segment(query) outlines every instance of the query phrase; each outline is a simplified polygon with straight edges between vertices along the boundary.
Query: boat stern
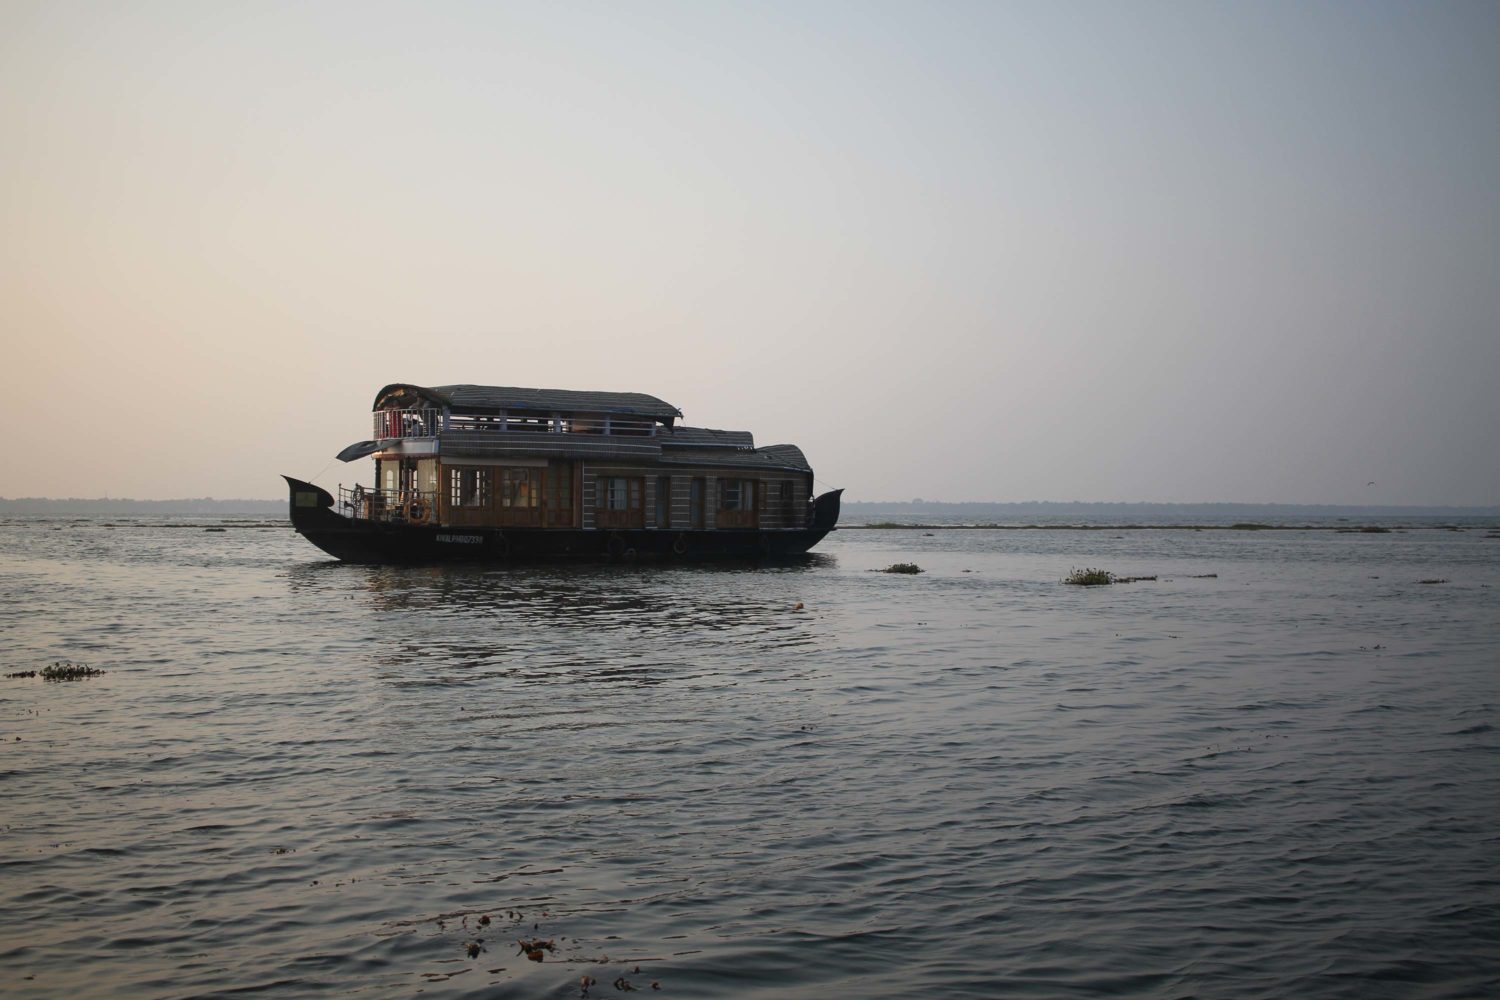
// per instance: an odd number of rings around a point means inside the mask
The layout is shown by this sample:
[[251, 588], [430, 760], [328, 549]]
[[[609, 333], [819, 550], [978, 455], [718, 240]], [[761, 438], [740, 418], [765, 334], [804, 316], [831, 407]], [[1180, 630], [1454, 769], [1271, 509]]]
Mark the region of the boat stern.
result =
[[289, 489], [289, 516], [293, 526], [300, 531], [305, 527], [327, 526], [331, 522], [343, 521], [333, 510], [335, 500], [329, 492], [313, 484], [283, 475]]
[[842, 487], [822, 494], [811, 501], [812, 506], [811, 531], [825, 533], [835, 529], [840, 514]]

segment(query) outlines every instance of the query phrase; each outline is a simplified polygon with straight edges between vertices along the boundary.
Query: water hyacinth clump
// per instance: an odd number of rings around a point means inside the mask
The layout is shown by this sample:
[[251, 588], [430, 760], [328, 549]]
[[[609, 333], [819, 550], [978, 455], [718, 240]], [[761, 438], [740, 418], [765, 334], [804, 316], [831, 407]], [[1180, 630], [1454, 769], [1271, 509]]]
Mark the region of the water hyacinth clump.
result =
[[6, 678], [22, 679], [39, 677], [46, 681], [71, 681], [101, 675], [104, 671], [82, 664], [63, 661], [57, 661], [39, 670], [27, 670], [4, 674]]
[[1070, 585], [1091, 586], [1109, 585], [1116, 582], [1116, 576], [1111, 572], [1099, 569], [1085, 568], [1085, 569], [1073, 569], [1063, 582]]
[[896, 574], [918, 574], [923, 572], [917, 564], [911, 563], [896, 563], [880, 571], [882, 572]]
[[90, 667], [85, 664], [59, 661], [51, 664], [41, 670], [40, 675], [43, 680], [50, 681], [71, 681], [101, 675], [104, 671]]

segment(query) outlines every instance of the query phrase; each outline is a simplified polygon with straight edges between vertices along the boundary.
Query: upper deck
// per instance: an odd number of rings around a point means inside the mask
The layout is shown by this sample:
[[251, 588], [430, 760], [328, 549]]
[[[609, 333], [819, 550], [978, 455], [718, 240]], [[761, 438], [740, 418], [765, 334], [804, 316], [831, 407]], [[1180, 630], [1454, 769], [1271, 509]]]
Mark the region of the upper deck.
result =
[[384, 387], [374, 398], [373, 440], [345, 451], [350, 458], [375, 453], [383, 457], [438, 455], [453, 459], [555, 458], [730, 465], [810, 471], [797, 448], [785, 446], [756, 450], [751, 433], [677, 426], [682, 411], [667, 402], [646, 394], [464, 385], [425, 387], [399, 383]]

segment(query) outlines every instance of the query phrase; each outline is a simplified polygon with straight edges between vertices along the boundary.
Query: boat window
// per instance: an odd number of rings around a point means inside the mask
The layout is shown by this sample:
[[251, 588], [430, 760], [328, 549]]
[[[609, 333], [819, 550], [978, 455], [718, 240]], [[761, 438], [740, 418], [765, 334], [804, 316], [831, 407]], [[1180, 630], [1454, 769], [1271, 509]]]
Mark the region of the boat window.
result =
[[637, 510], [641, 508], [641, 479], [633, 477], [601, 477], [597, 483], [601, 501], [600, 506], [608, 510]]
[[482, 508], [490, 506], [490, 469], [482, 467], [454, 467], [449, 469], [449, 502], [451, 506], [458, 507]]
[[719, 509], [727, 511], [740, 511], [754, 509], [754, 481], [738, 479], [720, 479], [719, 484], [720, 499]]
[[540, 471], [532, 468], [502, 468], [501, 473], [501, 502], [503, 507], [535, 508], [539, 505]]

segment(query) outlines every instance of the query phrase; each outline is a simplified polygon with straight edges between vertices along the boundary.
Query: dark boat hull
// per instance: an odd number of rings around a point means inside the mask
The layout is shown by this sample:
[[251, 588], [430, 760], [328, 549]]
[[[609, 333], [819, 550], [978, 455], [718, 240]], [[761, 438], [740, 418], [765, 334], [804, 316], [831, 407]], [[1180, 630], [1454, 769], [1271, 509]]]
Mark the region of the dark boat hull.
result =
[[491, 561], [612, 560], [616, 561], [661, 560], [783, 559], [803, 555], [837, 526], [841, 489], [816, 498], [810, 528], [795, 530], [693, 530], [647, 529], [599, 530], [540, 528], [449, 527], [378, 522], [347, 517], [335, 512], [333, 496], [317, 486], [285, 476], [290, 492], [290, 516], [294, 529], [327, 554], [344, 561], [360, 563], [429, 563], [451, 561]]

